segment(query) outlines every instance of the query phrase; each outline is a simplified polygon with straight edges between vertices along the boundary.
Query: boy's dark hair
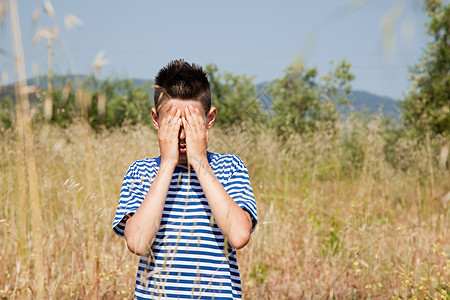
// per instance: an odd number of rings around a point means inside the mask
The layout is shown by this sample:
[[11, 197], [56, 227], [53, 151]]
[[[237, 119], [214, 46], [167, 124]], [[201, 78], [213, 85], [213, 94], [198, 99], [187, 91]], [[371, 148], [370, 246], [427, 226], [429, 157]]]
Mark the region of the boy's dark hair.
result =
[[165, 101], [170, 99], [191, 100], [200, 101], [206, 114], [208, 113], [211, 107], [211, 96], [210, 85], [205, 72], [202, 67], [194, 64], [190, 64], [181, 59], [182, 60], [174, 60], [160, 70], [155, 78], [155, 83], [154, 102], [157, 113]]

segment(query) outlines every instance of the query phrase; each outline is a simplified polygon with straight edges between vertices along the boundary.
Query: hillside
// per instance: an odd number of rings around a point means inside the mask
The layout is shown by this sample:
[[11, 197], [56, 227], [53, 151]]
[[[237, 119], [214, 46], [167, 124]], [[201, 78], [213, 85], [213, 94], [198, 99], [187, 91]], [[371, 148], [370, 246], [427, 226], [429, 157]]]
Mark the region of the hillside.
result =
[[[352, 106], [340, 107], [341, 112], [345, 116], [352, 112], [361, 112], [365, 110], [374, 114], [380, 112], [387, 116], [391, 116], [395, 121], [399, 118], [401, 111], [398, 101], [388, 97], [381, 96], [364, 91], [356, 90], [351, 93], [349, 98], [353, 100]], [[266, 91], [264, 86], [268, 83], [261, 83], [257, 85], [258, 93], [258, 97], [261, 102], [262, 106], [266, 111], [270, 109], [273, 103], [271, 96]], [[83, 74], [78, 76], [59, 76], [54, 79], [54, 87], [63, 87], [66, 81], [74, 81], [75, 77], [83, 81], [85, 81], [89, 78]], [[9, 85], [1, 88], [0, 93], [0, 99], [7, 96], [14, 98], [14, 85]], [[152, 83], [150, 80], [136, 79], [132, 79], [136, 86], [143, 86], [150, 88]], [[46, 77], [42, 76], [39, 80], [40, 87], [45, 88], [47, 87], [47, 82]], [[30, 101], [32, 104], [40, 100], [34, 95], [34, 94], [30, 94]], [[36, 79], [29, 79], [27, 84], [32, 85], [36, 84]]]
[[[381, 111], [384, 115], [392, 117], [394, 120], [398, 120], [401, 112], [401, 109], [398, 102], [392, 98], [381, 96], [364, 91], [358, 90], [353, 90], [349, 98], [353, 103], [349, 106], [343, 106], [339, 107], [339, 108], [344, 117], [345, 116], [352, 112], [358, 112], [367, 111], [373, 114], [379, 113]], [[266, 92], [265, 85], [268, 83], [262, 83], [257, 85], [258, 91], [258, 96], [264, 109], [269, 110], [273, 104], [273, 100], [270, 95]]]

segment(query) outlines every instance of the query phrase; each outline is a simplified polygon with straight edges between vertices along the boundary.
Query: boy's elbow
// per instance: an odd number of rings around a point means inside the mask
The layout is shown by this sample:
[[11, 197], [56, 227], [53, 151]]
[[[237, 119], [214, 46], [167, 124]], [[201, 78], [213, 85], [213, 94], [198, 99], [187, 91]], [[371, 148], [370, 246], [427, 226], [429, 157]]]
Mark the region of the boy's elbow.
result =
[[247, 245], [250, 239], [250, 232], [244, 231], [246, 232], [242, 232], [234, 237], [233, 240], [231, 240], [229, 241], [232, 246], [236, 249], [238, 250], [241, 249]]
[[244, 210], [246, 217], [245, 221], [243, 223], [242, 221], [242, 226], [240, 226], [239, 230], [235, 231], [235, 233], [233, 236], [233, 240], [230, 239], [230, 244], [236, 249], [240, 249], [246, 246], [248, 243], [250, 239], [251, 232], [252, 226], [252, 221], [250, 215], [247, 211]]
[[128, 218], [125, 228], [124, 235], [127, 245], [128, 249], [133, 253], [140, 256], [144, 256], [148, 255], [150, 247], [153, 241], [149, 241], [145, 238], [146, 234], [141, 229], [141, 227], [137, 226], [132, 222], [132, 218]]
[[128, 249], [133, 253], [137, 255], [142, 256], [148, 255], [149, 244], [144, 243], [143, 244], [142, 239], [138, 238], [135, 238], [134, 236], [127, 234], [129, 235], [125, 235], [125, 237]]

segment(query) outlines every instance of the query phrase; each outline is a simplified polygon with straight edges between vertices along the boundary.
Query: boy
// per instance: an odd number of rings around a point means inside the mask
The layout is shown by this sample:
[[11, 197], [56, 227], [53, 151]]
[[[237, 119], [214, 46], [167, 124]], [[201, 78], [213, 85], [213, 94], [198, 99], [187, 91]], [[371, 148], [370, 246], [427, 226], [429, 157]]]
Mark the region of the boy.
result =
[[247, 244], [257, 222], [256, 205], [246, 166], [237, 155], [212, 153], [207, 151], [208, 131], [214, 123], [217, 111], [211, 104], [210, 86], [205, 73], [201, 67], [176, 59], [160, 70], [155, 79], [154, 107], [151, 112], [154, 126], [158, 131], [158, 138], [161, 156], [155, 158], [138, 160], [130, 166], [124, 178], [118, 206], [113, 224], [113, 230], [118, 236], [125, 237], [129, 250], [141, 256], [138, 270], [134, 297], [140, 299], [241, 299], [241, 286], [235, 251]]

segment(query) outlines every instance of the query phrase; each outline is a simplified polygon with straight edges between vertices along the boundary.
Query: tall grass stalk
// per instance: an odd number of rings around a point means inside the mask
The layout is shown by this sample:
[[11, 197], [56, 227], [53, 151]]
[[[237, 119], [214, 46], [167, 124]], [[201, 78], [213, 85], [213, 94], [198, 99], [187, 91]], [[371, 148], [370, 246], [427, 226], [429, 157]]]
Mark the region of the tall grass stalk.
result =
[[41, 205], [38, 187], [38, 182], [34, 152], [34, 145], [30, 111], [30, 106], [28, 96], [28, 88], [26, 78], [25, 63], [22, 44], [17, 2], [13, 0], [9, 2], [13, 42], [15, 54], [15, 62], [17, 75], [18, 89], [18, 93], [16, 97], [20, 103], [20, 110], [17, 114], [21, 114], [18, 121], [19, 126], [23, 126], [25, 151], [28, 176], [29, 192], [32, 212], [33, 240], [33, 252], [35, 265], [34, 270], [34, 283], [33, 290], [37, 299], [44, 299], [44, 268], [43, 259], [42, 224]]
[[92, 188], [92, 164], [93, 154], [91, 146], [91, 137], [90, 139], [91, 129], [88, 118], [88, 99], [91, 99], [91, 95], [87, 93], [79, 84], [77, 92], [78, 104], [79, 102], [82, 114], [83, 143], [84, 173], [84, 182], [86, 189], [85, 210], [86, 222], [88, 225], [88, 233], [87, 250], [89, 262], [89, 271], [88, 275], [90, 283], [90, 287], [88, 293], [91, 299], [98, 298], [98, 255], [96, 231], [95, 214], [97, 212], [96, 203], [97, 200]]
[[[22, 113], [21, 101], [15, 101], [16, 113], [16, 126], [15, 130], [16, 134], [16, 173], [17, 179], [16, 183], [17, 191], [17, 212], [15, 218], [18, 231], [18, 253], [21, 260], [25, 262], [25, 257], [27, 248], [26, 243], [27, 221], [28, 220], [26, 206], [27, 201], [26, 186], [25, 152], [24, 147], [25, 142], [24, 131], [24, 126], [22, 120], [23, 111]], [[20, 93], [18, 84], [15, 85], [16, 94]]]
[[427, 157], [430, 175], [430, 180], [431, 196], [434, 197], [435, 193], [434, 173], [433, 161], [432, 154], [430, 138], [430, 134], [428, 130], [426, 133], [426, 141], [427, 153]]
[[49, 39], [49, 44], [45, 46], [49, 47], [48, 48], [48, 78], [47, 80], [48, 84], [47, 91], [44, 102], [44, 116], [46, 121], [51, 121], [53, 114], [53, 94], [52, 96], [53, 90], [53, 57], [54, 53], [53, 52], [53, 48], [52, 39]]

